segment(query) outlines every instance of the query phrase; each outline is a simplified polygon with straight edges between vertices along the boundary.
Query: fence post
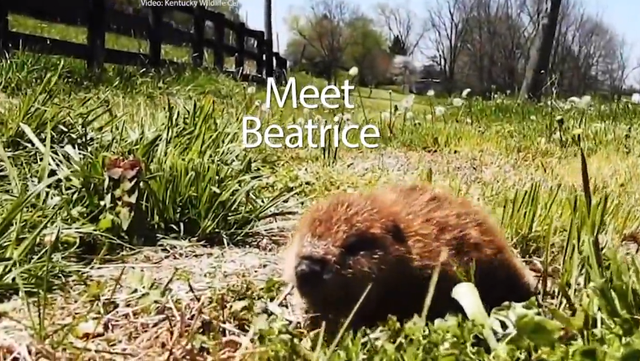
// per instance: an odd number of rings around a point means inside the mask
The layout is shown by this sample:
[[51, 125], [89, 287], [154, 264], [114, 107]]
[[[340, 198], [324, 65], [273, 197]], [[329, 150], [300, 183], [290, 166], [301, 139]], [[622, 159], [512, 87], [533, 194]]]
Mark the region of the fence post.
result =
[[148, 57], [149, 63], [153, 68], [160, 66], [161, 59], [162, 31], [163, 13], [161, 7], [155, 6], [150, 8], [149, 21], [148, 41], [149, 39], [149, 53]]
[[192, 47], [192, 64], [196, 67], [201, 67], [203, 63], [204, 47], [204, 39], [205, 21], [204, 12], [206, 11], [204, 7], [200, 5], [197, 5], [194, 10], [193, 17], [193, 27], [194, 27]]
[[274, 59], [273, 44], [273, 40], [270, 38], [266, 38], [264, 44], [264, 56], [266, 67], [265, 74], [266, 72], [266, 77], [269, 78], [274, 76]]
[[265, 32], [261, 31], [258, 31], [258, 35], [256, 38], [256, 50], [258, 57], [257, 61], [256, 59], [257, 74], [263, 75], [265, 70], [265, 63], [268, 59], [265, 55], [265, 43], [266, 39], [265, 36]]
[[245, 45], [246, 27], [245, 23], [241, 22], [237, 22], [235, 32], [235, 45], [236, 49], [235, 66], [235, 70], [239, 71], [244, 69], [245, 59]]
[[10, 51], [10, 37], [9, 28], [8, 11], [8, 7], [7, 2], [0, 2], [0, 60], [8, 56]]
[[213, 16], [214, 31], [214, 42], [215, 44], [213, 49], [214, 57], [214, 66], [220, 71], [224, 71], [225, 55], [225, 20], [224, 14], [218, 12], [214, 12], [212, 16]]
[[102, 69], [104, 63], [105, 47], [106, 21], [106, 11], [105, 0], [89, 0], [88, 14], [87, 37], [88, 52], [86, 60], [88, 68], [93, 71], [98, 71]]

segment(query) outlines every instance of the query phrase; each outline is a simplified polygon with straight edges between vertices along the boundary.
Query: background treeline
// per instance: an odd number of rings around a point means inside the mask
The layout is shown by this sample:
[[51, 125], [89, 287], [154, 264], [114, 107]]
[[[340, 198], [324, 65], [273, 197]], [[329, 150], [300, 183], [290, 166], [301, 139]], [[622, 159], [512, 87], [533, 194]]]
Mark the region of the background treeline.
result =
[[[312, 0], [311, 4], [289, 18], [291, 37], [286, 50], [287, 57], [294, 66], [329, 80], [334, 79], [339, 71], [355, 66], [360, 67], [363, 85], [379, 85], [394, 83], [401, 72], [392, 62], [396, 55], [428, 59], [415, 76], [419, 78], [437, 78], [447, 90], [470, 88], [481, 91], [515, 92], [522, 84], [531, 46], [545, 8], [545, 0], [438, 0], [424, 3], [424, 9], [413, 9], [406, 5], [378, 3], [373, 11], [366, 12], [349, 0]], [[546, 92], [567, 95], [594, 93], [622, 94], [634, 91], [626, 86], [631, 72], [638, 67], [637, 59], [630, 59], [630, 44], [598, 15], [589, 13], [579, 0], [563, 0], [551, 60]]]

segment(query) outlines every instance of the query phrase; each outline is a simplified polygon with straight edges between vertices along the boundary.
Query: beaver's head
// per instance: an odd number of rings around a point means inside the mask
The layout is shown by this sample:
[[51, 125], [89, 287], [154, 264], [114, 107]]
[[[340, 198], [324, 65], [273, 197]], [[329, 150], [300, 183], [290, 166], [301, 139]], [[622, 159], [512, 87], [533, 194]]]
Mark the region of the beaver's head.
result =
[[303, 216], [293, 240], [287, 272], [289, 280], [295, 284], [301, 296], [315, 312], [337, 315], [348, 315], [371, 283], [371, 287], [360, 307], [366, 309], [374, 306], [377, 293], [384, 292], [410, 267], [409, 248], [406, 237], [398, 221], [398, 205], [394, 205], [372, 196], [357, 194], [341, 194], [314, 206]]

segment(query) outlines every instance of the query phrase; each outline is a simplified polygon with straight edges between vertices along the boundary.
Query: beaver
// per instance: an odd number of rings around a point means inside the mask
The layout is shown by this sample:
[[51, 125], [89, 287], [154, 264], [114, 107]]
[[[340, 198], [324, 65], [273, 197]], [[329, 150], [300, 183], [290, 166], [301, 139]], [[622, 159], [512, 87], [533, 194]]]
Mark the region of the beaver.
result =
[[461, 281], [474, 282], [485, 306], [489, 310], [507, 301], [525, 302], [535, 295], [533, 279], [524, 265], [511, 250], [501, 230], [486, 213], [466, 199], [456, 196], [427, 184], [409, 184], [381, 187], [369, 192], [337, 193], [310, 207], [300, 219], [287, 251], [283, 278], [294, 285], [298, 298], [303, 301], [314, 325], [324, 322], [328, 330], [335, 329], [346, 319], [367, 291], [351, 320], [350, 329], [374, 326], [387, 320], [390, 315], [402, 322], [422, 313], [432, 274], [437, 265], [441, 265], [433, 297], [426, 316], [428, 322], [463, 310], [457, 301], [451, 297], [452, 288]]

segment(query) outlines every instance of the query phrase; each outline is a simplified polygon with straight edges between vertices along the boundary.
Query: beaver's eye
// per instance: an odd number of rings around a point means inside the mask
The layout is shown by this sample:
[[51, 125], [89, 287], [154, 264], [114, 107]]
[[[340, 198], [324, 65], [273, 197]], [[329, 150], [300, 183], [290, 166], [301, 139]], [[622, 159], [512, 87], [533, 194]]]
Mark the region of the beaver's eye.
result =
[[404, 244], [407, 243], [406, 235], [404, 233], [402, 229], [398, 224], [394, 222], [394, 223], [387, 225], [386, 229], [389, 233], [394, 241], [395, 241], [400, 244]]
[[373, 235], [367, 232], [361, 232], [348, 236], [344, 243], [343, 249], [346, 254], [351, 256], [355, 256], [361, 253], [374, 251], [380, 249], [382, 245], [379, 239]]

